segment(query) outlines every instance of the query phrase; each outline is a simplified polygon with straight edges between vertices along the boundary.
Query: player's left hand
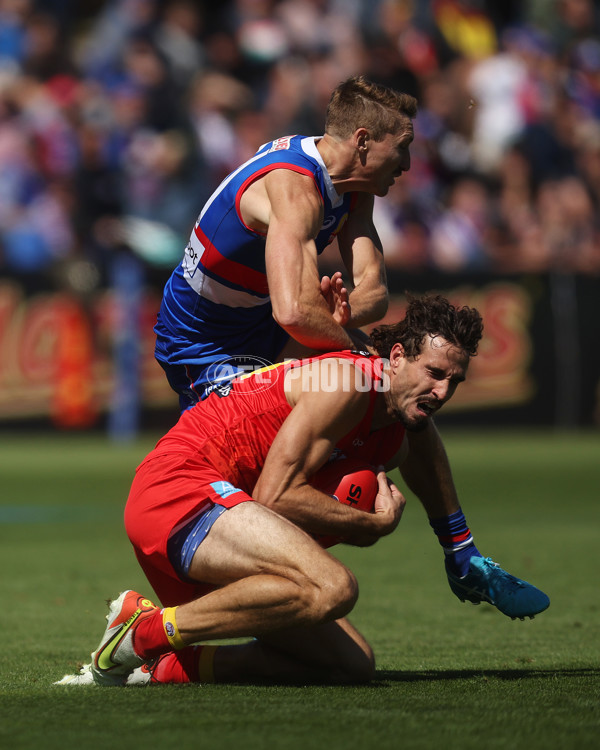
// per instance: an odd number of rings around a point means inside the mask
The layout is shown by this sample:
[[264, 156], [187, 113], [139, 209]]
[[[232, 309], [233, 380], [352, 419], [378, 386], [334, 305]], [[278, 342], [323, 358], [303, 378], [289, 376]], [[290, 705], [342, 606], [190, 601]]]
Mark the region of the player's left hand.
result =
[[335, 322], [344, 327], [349, 323], [351, 316], [351, 310], [349, 300], [349, 293], [343, 283], [341, 272], [334, 272], [331, 277], [326, 275], [321, 278], [321, 293], [327, 304]]

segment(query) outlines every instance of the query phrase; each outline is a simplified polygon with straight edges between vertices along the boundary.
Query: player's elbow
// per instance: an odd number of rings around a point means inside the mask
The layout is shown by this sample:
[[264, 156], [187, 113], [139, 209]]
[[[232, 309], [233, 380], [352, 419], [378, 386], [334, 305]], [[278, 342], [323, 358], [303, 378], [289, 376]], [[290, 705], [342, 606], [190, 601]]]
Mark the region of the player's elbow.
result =
[[275, 487], [270, 485], [268, 481], [266, 481], [261, 477], [257, 483], [252, 494], [252, 499], [256, 502], [272, 510], [276, 510], [275, 506], [280, 496]]
[[389, 292], [387, 286], [384, 284], [379, 284], [379, 286], [374, 289], [372, 296], [372, 308], [373, 322], [380, 320], [387, 314], [389, 306]]
[[288, 301], [278, 303], [272, 300], [273, 316], [278, 325], [288, 332], [299, 330], [305, 325], [307, 318], [307, 312], [299, 301]]

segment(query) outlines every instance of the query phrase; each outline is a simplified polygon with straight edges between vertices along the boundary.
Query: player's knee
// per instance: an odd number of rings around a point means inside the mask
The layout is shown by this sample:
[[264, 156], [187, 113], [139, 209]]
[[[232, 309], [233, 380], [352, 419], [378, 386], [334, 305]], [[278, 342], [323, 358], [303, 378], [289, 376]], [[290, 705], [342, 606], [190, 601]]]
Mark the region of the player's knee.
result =
[[353, 609], [358, 597], [358, 584], [353, 573], [340, 563], [335, 563], [318, 582], [313, 582], [311, 589], [311, 602], [312, 620], [314, 624], [338, 619], [345, 616]]
[[352, 572], [343, 566], [337, 571], [335, 578], [335, 591], [332, 604], [332, 614], [334, 614], [336, 619], [344, 616], [352, 610], [357, 602], [359, 590], [356, 578]]

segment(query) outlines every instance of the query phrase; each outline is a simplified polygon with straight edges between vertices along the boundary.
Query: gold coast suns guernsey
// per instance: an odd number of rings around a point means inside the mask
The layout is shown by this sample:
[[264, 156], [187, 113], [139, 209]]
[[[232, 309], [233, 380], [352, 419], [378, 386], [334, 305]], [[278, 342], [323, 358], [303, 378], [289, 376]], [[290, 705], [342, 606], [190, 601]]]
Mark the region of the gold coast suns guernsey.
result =
[[260, 474], [270, 447], [281, 426], [291, 410], [284, 391], [284, 376], [290, 370], [312, 361], [332, 358], [348, 360], [350, 377], [360, 378], [360, 388], [370, 392], [370, 404], [366, 414], [359, 424], [336, 445], [336, 454], [365, 461], [374, 465], [385, 464], [397, 453], [404, 437], [404, 427], [398, 423], [373, 432], [371, 426], [376, 395], [384, 386], [382, 361], [365, 353], [344, 351], [304, 360], [289, 361], [247, 374], [219, 386], [205, 399], [183, 414], [177, 424], [157, 444], [154, 453], [176, 452], [207, 464], [227, 483], [228, 492], [235, 488], [251, 495]]
[[[250, 373], [218, 386], [204, 399], [183, 413], [178, 422], [160, 441], [137, 469], [124, 514], [127, 532], [146, 575], [163, 604], [169, 606], [193, 599], [213, 589], [211, 585], [183, 581], [174, 570], [168, 554], [170, 536], [213, 503], [227, 507], [250, 500], [268, 452], [281, 426], [291, 410], [284, 393], [284, 377], [287, 371], [313, 360], [303, 360], [283, 363]], [[381, 360], [355, 352], [345, 351], [314, 358], [319, 360], [331, 357], [348, 361], [350, 371], [358, 373], [361, 388], [370, 393], [370, 405], [364, 418], [338, 442], [332, 458], [343, 456], [359, 459], [375, 465], [384, 464], [400, 449], [405, 429], [398, 422], [372, 433], [371, 424], [376, 395], [384, 386]]]

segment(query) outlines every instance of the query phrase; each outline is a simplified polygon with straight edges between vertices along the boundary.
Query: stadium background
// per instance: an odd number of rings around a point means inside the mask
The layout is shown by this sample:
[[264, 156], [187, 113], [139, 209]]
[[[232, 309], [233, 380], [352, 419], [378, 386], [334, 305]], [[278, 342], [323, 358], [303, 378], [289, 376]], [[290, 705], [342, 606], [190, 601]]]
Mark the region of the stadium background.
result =
[[[453, 744], [467, 750], [598, 750], [600, 677], [599, 558], [599, 298], [600, 95], [598, 2], [587, 0], [222, 0], [190, 3], [143, 0], [0, 0], [0, 570], [0, 633], [0, 745], [18, 749], [79, 747], [107, 750], [148, 742], [178, 747], [317, 749], [429, 750]], [[123, 691], [62, 690], [51, 683], [78, 669], [103, 631], [104, 600], [126, 587], [148, 590], [123, 528], [123, 505], [134, 471], [161, 431], [178, 417], [176, 401], [152, 356], [152, 326], [164, 280], [179, 257], [201, 204], [221, 177], [272, 135], [321, 132], [325, 102], [336, 83], [357, 72], [416, 94], [420, 101], [412, 169], [377, 207], [376, 221], [384, 243], [393, 298], [390, 318], [402, 310], [404, 290], [440, 289], [483, 310], [487, 335], [466, 382], [440, 420], [456, 483], [480, 550], [549, 593], [552, 607], [532, 622], [513, 622], [490, 607], [461, 604], [448, 590], [442, 554], [418, 503], [410, 496], [400, 530], [366, 551], [341, 545], [334, 550], [359, 578], [361, 595], [351, 617], [375, 649], [378, 667], [376, 683], [363, 687], [194, 685]]]
[[[145, 428], [170, 426], [176, 415], [176, 401], [153, 357], [153, 324], [165, 280], [179, 258], [200, 207], [224, 175], [271, 138], [289, 133], [320, 134], [328, 95], [341, 79], [359, 73], [417, 96], [420, 104], [410, 170], [376, 207], [376, 222], [385, 247], [392, 301], [387, 320], [395, 320], [402, 308], [404, 291], [444, 290], [454, 301], [477, 306], [483, 312], [487, 333], [469, 380], [439, 421], [453, 425], [526, 425], [563, 428], [596, 427], [600, 424], [600, 318], [596, 309], [600, 288], [600, 65], [599, 4], [590, 0], [537, 0], [506, 2], [478, 0], [233, 0], [222, 2], [126, 0], [103, 2], [0, 0], [0, 428], [106, 430], [116, 441], [132, 438]], [[337, 268], [334, 247], [323, 260], [323, 271]]]

